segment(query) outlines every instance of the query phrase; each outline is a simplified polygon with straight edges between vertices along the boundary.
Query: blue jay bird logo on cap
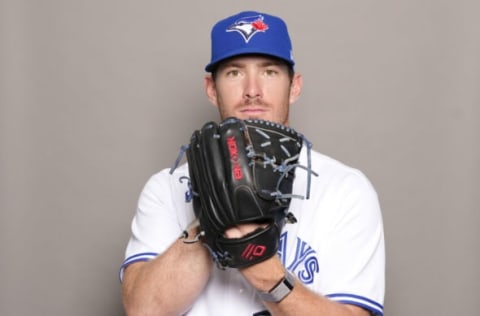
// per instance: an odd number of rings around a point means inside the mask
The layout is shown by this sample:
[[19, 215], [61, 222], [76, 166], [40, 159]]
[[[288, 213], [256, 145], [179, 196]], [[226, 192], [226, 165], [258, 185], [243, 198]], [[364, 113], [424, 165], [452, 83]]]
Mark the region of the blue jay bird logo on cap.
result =
[[251, 38], [258, 32], [264, 32], [268, 29], [268, 25], [263, 21], [264, 17], [261, 15], [257, 15], [255, 16], [250, 16], [239, 19], [235, 21], [235, 23], [230, 26], [226, 29], [227, 32], [231, 32], [235, 31], [241, 34], [247, 44]]

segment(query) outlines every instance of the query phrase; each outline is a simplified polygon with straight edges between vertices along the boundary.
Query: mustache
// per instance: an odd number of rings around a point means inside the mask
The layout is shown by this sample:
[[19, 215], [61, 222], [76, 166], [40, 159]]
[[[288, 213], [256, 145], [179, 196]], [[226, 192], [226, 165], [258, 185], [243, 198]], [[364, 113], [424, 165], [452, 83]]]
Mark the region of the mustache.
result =
[[244, 106], [256, 105], [257, 106], [266, 106], [267, 104], [260, 98], [245, 98], [242, 104]]

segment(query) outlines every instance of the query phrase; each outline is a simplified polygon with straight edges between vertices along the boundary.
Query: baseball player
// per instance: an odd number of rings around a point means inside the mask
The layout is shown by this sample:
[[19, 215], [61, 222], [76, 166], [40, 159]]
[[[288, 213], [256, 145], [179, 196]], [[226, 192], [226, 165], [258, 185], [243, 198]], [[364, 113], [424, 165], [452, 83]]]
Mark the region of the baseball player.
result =
[[286, 24], [281, 18], [269, 14], [251, 11], [239, 13], [217, 22], [211, 30], [211, 60], [206, 67], [205, 88], [209, 101], [218, 108], [221, 120], [219, 124], [211, 122], [194, 132], [186, 150], [188, 162], [171, 169], [164, 169], [150, 178], [141, 193], [131, 227], [132, 231], [120, 273], [124, 305], [128, 315], [357, 315], [383, 315], [385, 255], [382, 217], [376, 192], [363, 173], [314, 150], [306, 138], [289, 126], [289, 106], [298, 99], [302, 89], [302, 76], [295, 72], [291, 43]]

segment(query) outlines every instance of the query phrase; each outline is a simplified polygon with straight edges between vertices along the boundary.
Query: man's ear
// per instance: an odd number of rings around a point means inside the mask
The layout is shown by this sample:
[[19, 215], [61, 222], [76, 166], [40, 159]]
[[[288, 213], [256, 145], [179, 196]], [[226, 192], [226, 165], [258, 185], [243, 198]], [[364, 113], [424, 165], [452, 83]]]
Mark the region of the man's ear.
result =
[[295, 73], [290, 87], [290, 104], [292, 104], [296, 102], [299, 98], [301, 94], [303, 83], [303, 78], [301, 74], [297, 73]]
[[206, 94], [209, 100], [214, 106], [218, 106], [217, 98], [217, 94], [214, 80], [213, 79], [211, 74], [206, 74], [208, 75], [205, 75], [204, 83], [205, 89]]

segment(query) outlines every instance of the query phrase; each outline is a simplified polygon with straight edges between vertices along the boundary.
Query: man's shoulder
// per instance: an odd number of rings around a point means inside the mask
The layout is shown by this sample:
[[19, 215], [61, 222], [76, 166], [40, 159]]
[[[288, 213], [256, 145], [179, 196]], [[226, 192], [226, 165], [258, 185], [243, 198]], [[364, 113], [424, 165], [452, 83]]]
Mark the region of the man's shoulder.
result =
[[182, 184], [184, 178], [188, 178], [188, 167], [186, 163], [185, 163], [178, 166], [174, 169], [170, 168], [165, 168], [158, 171], [152, 174], [149, 178], [146, 184], [146, 187], [150, 187], [169, 186], [177, 184], [178, 185]]
[[[313, 171], [318, 171], [314, 169], [321, 169], [323, 172], [328, 171], [337, 173], [342, 174], [348, 174], [352, 173], [357, 174], [363, 174], [360, 170], [355, 167], [349, 165], [340, 160], [328, 155], [319, 152], [315, 150], [311, 150], [310, 157], [311, 155], [311, 164]], [[305, 161], [308, 162], [308, 152], [307, 156]]]
[[[349, 184], [355, 187], [373, 188], [371, 181], [363, 171], [354, 166], [349, 165], [328, 155], [321, 153], [317, 151], [311, 150], [310, 156], [311, 162], [311, 170], [317, 174], [318, 176], [312, 178], [312, 181], [318, 181], [330, 185], [335, 183], [340, 184]], [[307, 163], [308, 165], [308, 158], [302, 158], [302, 164]]]

